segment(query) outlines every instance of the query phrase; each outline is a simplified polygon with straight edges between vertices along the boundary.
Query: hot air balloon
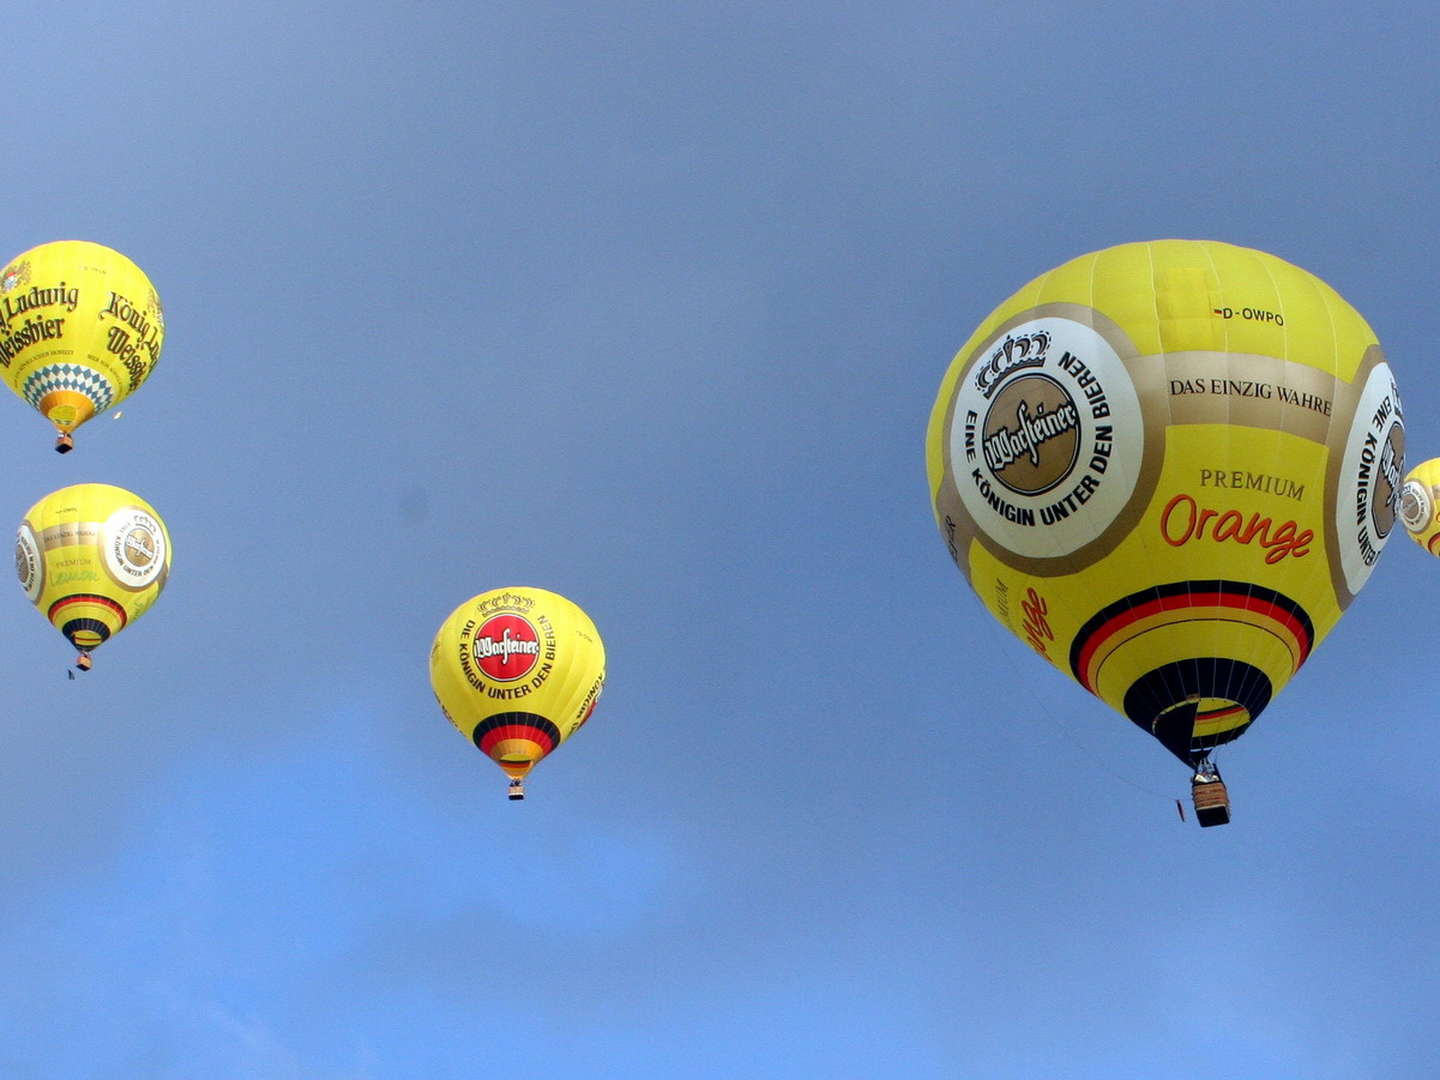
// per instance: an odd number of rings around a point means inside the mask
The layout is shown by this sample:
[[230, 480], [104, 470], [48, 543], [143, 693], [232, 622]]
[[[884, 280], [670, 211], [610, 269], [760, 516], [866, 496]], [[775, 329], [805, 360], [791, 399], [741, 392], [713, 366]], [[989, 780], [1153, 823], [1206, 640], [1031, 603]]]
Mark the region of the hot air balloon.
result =
[[1192, 793], [1202, 826], [1229, 821], [1229, 801], [1211, 752], [1244, 732], [1292, 678], [1363, 587], [1392, 531], [1403, 469], [1404, 431], [1400, 397], [1375, 335], [1362, 317], [1322, 280], [1270, 254], [1217, 242], [1165, 240], [1125, 244], [1079, 257], [1033, 280], [993, 311], [961, 349], [944, 377], [927, 431], [927, 468], [936, 522], [954, 560], [991, 613], [1044, 659], [1144, 729], [1192, 770]]
[[1399, 514], [1411, 538], [1432, 555], [1440, 556], [1440, 458], [1428, 460], [1414, 467], [1406, 476], [1401, 492]]
[[583, 610], [564, 597], [540, 588], [512, 587], [481, 593], [457, 607], [438, 629], [430, 654], [430, 677], [436, 699], [447, 718], [510, 777], [508, 797], [512, 800], [524, 799], [524, 779], [533, 767], [585, 723], [599, 698], [605, 679], [605, 649], [595, 626]]
[[159, 358], [164, 336], [164, 316], [158, 295], [145, 274], [125, 256], [103, 245], [82, 241], [59, 241], [41, 245], [13, 258], [0, 274], [0, 372], [11, 389], [53, 423], [59, 432], [55, 449], [63, 453], [73, 448], [72, 432], [94, 415], [119, 403], [146, 381]]
[[166, 526], [152, 507], [133, 493], [112, 485], [90, 483], [67, 487], [48, 495], [32, 506], [19, 526], [16, 550], [17, 573], [28, 598], [79, 651], [76, 667], [89, 670], [92, 651], [148, 611], [166, 584], [171, 562], [171, 544]]

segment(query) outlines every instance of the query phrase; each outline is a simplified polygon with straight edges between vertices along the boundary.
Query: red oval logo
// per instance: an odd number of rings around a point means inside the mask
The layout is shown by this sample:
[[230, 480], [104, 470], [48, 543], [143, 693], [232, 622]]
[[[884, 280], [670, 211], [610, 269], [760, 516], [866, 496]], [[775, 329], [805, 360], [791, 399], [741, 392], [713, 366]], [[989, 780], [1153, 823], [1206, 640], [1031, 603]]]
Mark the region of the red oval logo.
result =
[[537, 663], [540, 650], [538, 634], [532, 624], [522, 616], [511, 613], [494, 615], [477, 629], [471, 642], [471, 651], [475, 662], [486, 676], [498, 682], [514, 681], [527, 675]]

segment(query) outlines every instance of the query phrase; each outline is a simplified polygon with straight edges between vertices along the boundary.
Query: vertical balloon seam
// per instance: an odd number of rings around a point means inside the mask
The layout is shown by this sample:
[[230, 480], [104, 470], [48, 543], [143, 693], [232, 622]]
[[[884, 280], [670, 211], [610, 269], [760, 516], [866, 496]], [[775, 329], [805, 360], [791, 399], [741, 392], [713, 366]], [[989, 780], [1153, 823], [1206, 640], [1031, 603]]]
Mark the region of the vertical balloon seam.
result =
[[[1247, 714], [1246, 724], [1253, 723], [1278, 688], [1272, 684], [1270, 678], [1258, 664], [1245, 663], [1235, 655], [1228, 669], [1222, 699], [1241, 703]], [[1230, 326], [1224, 326], [1225, 373], [1227, 380], [1233, 376], [1237, 382], [1259, 381], [1247, 379], [1247, 375], [1262, 375], [1256, 364], [1267, 354], [1247, 349], [1232, 349]], [[1283, 293], [1271, 269], [1269, 255], [1250, 248], [1239, 248], [1240, 258], [1255, 277], [1264, 279], [1269, 283], [1270, 297], [1267, 302], [1275, 311], [1284, 307]], [[1283, 460], [1279, 452], [1285, 437], [1275, 419], [1263, 429], [1253, 424], [1242, 424], [1233, 396], [1227, 400], [1227, 427], [1241, 426], [1254, 433], [1252, 445], [1261, 446], [1268, 444], [1273, 447], [1274, 460]], [[1250, 572], [1242, 582], [1247, 603], [1256, 596], [1255, 575]], [[1218, 641], [1224, 634], [1223, 624], [1217, 623], [1214, 628]], [[1227, 463], [1233, 468], [1241, 466], [1234, 458], [1227, 456]], [[1239, 282], [1256, 291], [1248, 282]], [[1233, 298], [1227, 295], [1224, 299], [1233, 303]], [[1226, 733], [1215, 732], [1217, 738]]]
[[[1340, 380], [1340, 354], [1341, 340], [1330, 298], [1333, 290], [1320, 278], [1285, 262], [1286, 278], [1301, 290], [1308, 290], [1326, 316], [1329, 344], [1328, 355], [1306, 356], [1297, 361], [1292, 358], [1302, 346], [1292, 332], [1291, 312], [1286, 305], [1287, 293], [1281, 292], [1279, 312], [1285, 320], [1281, 327], [1284, 361], [1316, 366], [1316, 360], [1324, 360], [1324, 372], [1329, 376], [1332, 407], [1326, 418], [1319, 448], [1321, 452], [1318, 473], [1313, 474], [1324, 496], [1330, 456], [1333, 452], [1330, 441], [1333, 423], [1335, 389]], [[1298, 560], [1291, 559], [1279, 581], [1290, 595], [1298, 594], [1301, 577], [1307, 573]], [[1330, 514], [1329, 502], [1322, 497], [1319, 507], [1318, 536], [1326, 536], [1325, 517]], [[1300, 431], [1287, 431], [1286, 418], [1295, 418], [1295, 410], [1282, 414], [1281, 430], [1290, 438], [1305, 438]], [[1329, 566], [1339, 554], [1330, 552], [1328, 542], [1324, 546], [1327, 565], [1324, 576], [1328, 584], [1330, 579]], [[1315, 617], [1325, 618], [1318, 609]], [[1314, 479], [1307, 478], [1307, 483], [1315, 483]], [[1325, 636], [1323, 632], [1316, 634], [1317, 638]]]
[[[563, 691], [558, 697], [560, 703], [557, 707], [557, 713], [562, 713], [554, 719], [561, 733], [562, 740], [566, 740], [573, 735], [576, 729], [572, 727], [575, 712], [583, 695], [580, 687], [585, 678], [577, 665], [573, 666], [566, 672], [561, 684]], [[572, 618], [572, 625], [569, 632], [572, 639], [567, 647], [572, 648], [579, 648], [581, 644], [578, 638], [580, 632], [579, 619]]]
[[[580, 665], [570, 665], [561, 684], [565, 692], [560, 697], [564, 713], [554, 719], [561, 733], [561, 741], [567, 741], [578, 729], [576, 714], [588, 690], [588, 683], [597, 677], [595, 672], [583, 672]], [[567, 648], [579, 650], [582, 646], [581, 635], [587, 624], [594, 627], [593, 619], [578, 605], [566, 597], [565, 601], [570, 613], [570, 641]], [[595, 628], [596, 646], [603, 655], [603, 639]], [[602, 656], [599, 677], [603, 678], [606, 671], [606, 661]]]
[[[1325, 315], [1328, 326], [1330, 347], [1328, 356], [1302, 356], [1298, 362], [1312, 367], [1322, 358], [1331, 380], [1332, 415], [1326, 417], [1318, 476], [1320, 491], [1325, 493], [1329, 459], [1332, 452], [1329, 440], [1333, 416], [1334, 387], [1339, 383], [1340, 338], [1325, 283], [1313, 274], [1295, 272], [1298, 268], [1286, 262], [1286, 277], [1299, 291], [1307, 289]], [[1282, 338], [1282, 358], [1287, 364], [1292, 362], [1294, 352], [1298, 347], [1292, 335], [1293, 313], [1287, 305], [1288, 294], [1277, 287], [1279, 302], [1277, 310], [1284, 320], [1280, 327]], [[1307, 574], [1298, 558], [1281, 561], [1288, 564], [1277, 577], [1277, 583], [1290, 595], [1298, 595], [1301, 576]], [[1305, 437], [1299, 432], [1287, 431], [1287, 421], [1292, 414], [1282, 413], [1277, 439]], [[1324, 518], [1330, 514], [1329, 501], [1322, 497], [1319, 507], [1321, 519], [1318, 523], [1320, 537], [1327, 534]], [[1327, 566], [1325, 576], [1328, 583], [1330, 577], [1328, 566], [1339, 555], [1324, 544]], [[1314, 484], [1313, 473], [1307, 479], [1307, 484]], [[1267, 265], [1267, 272], [1275, 279], [1272, 268]], [[1298, 665], [1290, 675], [1292, 679], [1299, 669]], [[1324, 617], [1317, 610], [1316, 617]], [[1277, 693], [1284, 687], [1278, 686]]]
[[[559, 675], [554, 693], [555, 705], [552, 710], [553, 715], [546, 718], [556, 730], [559, 742], [565, 742], [570, 734], [566, 721], [573, 697], [573, 691], [568, 684], [578, 675], [578, 665], [570, 665]], [[572, 610], [568, 602], [562, 605], [565, 609], [562, 625], [568, 625], [567, 633], [573, 635], [578, 621], [576, 610]], [[556, 641], [557, 659], [563, 653], [575, 648], [578, 643], [563, 641], [560, 635], [560, 627], [556, 626]]]
[[[1265, 275], [1274, 297], [1274, 310], [1282, 317], [1278, 327], [1281, 335], [1280, 365], [1290, 365], [1293, 353], [1291, 328], [1296, 312], [1289, 289], [1292, 284], [1303, 282], [1302, 288], [1314, 288], [1314, 277], [1306, 273], [1297, 275], [1296, 268], [1275, 256], [1253, 251], [1251, 259]], [[1273, 461], [1285, 461], [1284, 447], [1292, 438], [1306, 438], [1303, 434], [1287, 431], [1287, 412], [1277, 406], [1276, 420], [1267, 435], [1274, 448]], [[1276, 583], [1285, 595], [1292, 596], [1298, 591], [1291, 580], [1307, 575], [1301, 559], [1283, 560], [1276, 574]], [[1286, 683], [1272, 687], [1277, 694]], [[1285, 682], [1298, 670], [1298, 665], [1289, 674]], [[1248, 682], [1263, 674], [1256, 668], [1257, 673]], [[1323, 491], [1324, 481], [1322, 472], [1320, 485]], [[1316, 357], [1307, 357], [1312, 365]]]
[[[1276, 310], [1283, 320], [1278, 327], [1281, 335], [1281, 361], [1286, 364], [1297, 363], [1303, 366], [1321, 368], [1330, 375], [1332, 389], [1338, 378], [1339, 341], [1333, 313], [1328, 303], [1327, 290], [1319, 278], [1275, 257], [1270, 260], [1257, 256], [1257, 260], [1265, 271], [1276, 294]], [[1291, 330], [1302, 293], [1307, 291], [1317, 303], [1327, 318], [1330, 347], [1327, 358], [1321, 350], [1313, 355], [1306, 353], [1295, 359], [1296, 344]], [[1302, 578], [1310, 574], [1300, 559], [1283, 560], [1275, 575], [1276, 584], [1288, 595], [1297, 595]], [[1288, 430], [1291, 414], [1282, 409], [1275, 429], [1276, 461], [1284, 460], [1283, 445], [1289, 438], [1309, 439], [1302, 432]], [[1331, 421], [1327, 417], [1326, 428], [1327, 441], [1319, 444], [1323, 454], [1318, 475], [1320, 491], [1325, 491], [1329, 455], [1328, 434]], [[1321, 536], [1325, 534], [1324, 516], [1329, 512], [1327, 501], [1322, 498], [1319, 509]], [[1273, 261], [1280, 261], [1286, 285], [1282, 286]], [[1274, 687], [1277, 694], [1298, 671], [1298, 664], [1283, 684]], [[1336, 557], [1326, 546], [1327, 563]], [[1313, 484], [1315, 473], [1307, 475], [1307, 484]], [[1324, 577], [1329, 578], [1328, 568]]]
[[[1157, 252], [1161, 254], [1172, 251], [1182, 258], [1186, 257], [1184, 253], [1192, 249], [1193, 241], [1176, 239], [1167, 241], [1145, 242], [1145, 248], [1149, 268], [1148, 283], [1159, 363], [1167, 376], [1170, 366], [1170, 352], [1165, 332], [1160, 293], [1160, 271], [1157, 265]], [[1169, 396], [1164, 395], [1164, 421], [1165, 439], [1158, 458], [1150, 466], [1163, 475], [1169, 465], [1171, 450], [1171, 427], [1175, 420]], [[1168, 672], [1172, 670], [1178, 674], [1184, 667], [1173, 667], [1167, 664], [1156, 670], [1166, 672], [1164, 683], [1170, 703], [1178, 703], [1186, 697], [1186, 689], [1183, 680], [1179, 686], [1170, 686]], [[1149, 588], [1142, 591], [1147, 601], [1161, 599], [1166, 583], [1154, 581]], [[1149, 556], [1162, 566], [1146, 529], [1140, 527], [1141, 542]], [[1146, 730], [1159, 739], [1156, 728], [1161, 716], [1157, 714], [1145, 719]], [[1184, 584], [1188, 596], [1190, 587], [1187, 580]]]
[[[1257, 708], [1254, 703], [1261, 701], [1251, 686], [1261, 678], [1268, 679], [1257, 665], [1246, 664], [1231, 666], [1226, 674], [1225, 700], [1250, 703], [1247, 709], [1249, 722], [1253, 723], [1274, 692], [1273, 686], [1264, 696], [1263, 702]], [[1243, 261], [1269, 281], [1274, 304], [1277, 309], [1283, 307], [1283, 298], [1265, 255], [1249, 247], [1241, 249]], [[1256, 352], [1230, 349], [1230, 330], [1227, 325], [1224, 329], [1226, 377], [1236, 376], [1241, 382], [1246, 372], [1236, 371], [1236, 365], [1242, 363], [1253, 367]], [[1254, 441], [1258, 446], [1270, 441], [1278, 455], [1282, 436], [1274, 424]], [[1227, 429], [1237, 426], [1234, 397], [1227, 399]], [[1247, 603], [1254, 597], [1254, 572], [1248, 574], [1244, 583]], [[1222, 624], [1217, 623], [1215, 629], [1217, 640], [1223, 633]], [[1234, 468], [1237, 463], [1227, 455], [1227, 460]], [[1238, 676], [1238, 685], [1233, 681]]]
[[[1109, 296], [1102, 298], [1097, 286], [1102, 257], [1108, 253], [1112, 259], [1120, 256], [1121, 252], [1113, 247], [1096, 253], [1091, 257], [1088, 288], [1090, 321], [1093, 330], [1095, 320], [1094, 315], [1102, 305], [1109, 309]], [[1149, 276], [1153, 281], [1154, 265], [1154, 255], [1150, 243], [1145, 243], [1143, 249], [1149, 270]], [[1128, 330], [1126, 334], [1132, 355], [1128, 358], [1132, 363], [1141, 351]], [[1138, 527], [1133, 531], [1139, 538], [1140, 547], [1149, 555], [1149, 544], [1144, 535], [1144, 529]], [[1083, 683], [1102, 703], [1107, 705], [1097, 682], [1093, 687]], [[1142, 429], [1137, 434], [1141, 435], [1143, 447], [1145, 418], [1143, 404], [1137, 415]], [[1118, 326], [1122, 325], [1117, 317], [1120, 313], [1107, 309], [1103, 314]], [[1116, 601], [1130, 608], [1134, 606], [1136, 598], [1132, 596], [1125, 596]], [[1137, 467], [1143, 472], [1146, 466], [1143, 451]], [[1158, 315], [1152, 290], [1151, 303], [1152, 311]], [[1123, 468], [1123, 461], [1112, 459], [1112, 467], [1117, 465]], [[1110, 599], [1102, 596], [1096, 599], [1103, 604]], [[1128, 362], [1125, 367], [1128, 374], [1133, 378]], [[1138, 475], [1136, 481], [1137, 488], [1141, 479]], [[1072, 652], [1075, 643], [1072, 639]], [[1072, 664], [1072, 678], [1074, 673]]]
[[[1021, 310], [1032, 311], [1046, 303], [1047, 289], [1051, 278], [1059, 268], [1051, 267], [1036, 279], [1037, 283], [1037, 288], [1031, 303]], [[1054, 559], [1062, 555], [1063, 551], [1063, 545], [1053, 532], [1048, 532], [1051, 551], [1049, 558]]]
[[[1336, 324], [1334, 301], [1338, 299], [1345, 302], [1338, 292], [1332, 289], [1321, 290], [1322, 302], [1331, 326], [1332, 338], [1334, 342], [1332, 375], [1335, 387], [1341, 384], [1340, 357], [1340, 337]], [[1335, 441], [1335, 410], [1333, 406], [1326, 420], [1325, 439], [1327, 479], [1330, 459], [1337, 453]], [[1327, 502], [1323, 512], [1327, 518], [1338, 514], [1341, 486], [1344, 482], [1343, 470], [1337, 470], [1336, 507], [1333, 511]], [[1350, 374], [1347, 385], [1363, 388], [1362, 375], [1363, 353]], [[1343, 562], [1343, 553], [1339, 547], [1339, 531], [1337, 527], [1336, 532], [1337, 548], [1330, 556], [1332, 567]], [[1334, 599], [1340, 612], [1354, 599], [1353, 594], [1343, 598], [1337, 591]], [[1366, 337], [1377, 345], [1381, 344], [1373, 328], [1362, 316], [1362, 322], [1369, 332]], [[1340, 444], [1339, 454], [1342, 464], [1348, 437], [1348, 430]], [[1345, 583], [1346, 592], [1349, 593], [1349, 584], [1342, 565], [1338, 574]], [[1323, 535], [1328, 536], [1332, 527], [1330, 522], [1322, 521]], [[1359, 398], [1350, 423], [1351, 429], [1359, 413]]]
[[[1162, 316], [1157, 285], [1158, 272], [1156, 252], [1171, 244], [1184, 241], [1155, 242], [1147, 241], [1142, 246], [1146, 262], [1146, 283], [1150, 308], [1150, 316], [1155, 332], [1156, 363], [1163, 367], [1169, 363], [1162, 327]], [[1160, 595], [1159, 583], [1153, 583], [1138, 592], [1118, 598], [1115, 602], [1133, 611]], [[1141, 549], [1148, 559], [1154, 559], [1153, 543], [1143, 525], [1143, 514], [1134, 531]], [[1139, 467], [1162, 470], [1168, 449], [1168, 438], [1161, 440], [1158, 451], [1159, 459], [1146, 462], [1143, 455]], [[1154, 724], [1158, 717], [1152, 716], [1141, 719], [1131, 715], [1130, 719], [1149, 734], [1155, 735]], [[1145, 348], [1138, 342], [1132, 341], [1137, 360], [1145, 353]], [[1148, 422], [1142, 407], [1139, 417], [1142, 425]], [[1179, 691], [1168, 687], [1168, 692], [1178, 697]], [[1166, 671], [1163, 677], [1168, 685], [1170, 672]], [[1077, 631], [1075, 642], [1080, 643], [1081, 636]], [[1166, 427], [1170, 418], [1167, 404]], [[1096, 293], [1092, 280], [1092, 297]], [[1099, 693], [1098, 682], [1094, 692]], [[1098, 261], [1094, 268], [1098, 272]]]
[[[1215, 251], [1208, 242], [1201, 241], [1196, 244], [1206, 262], [1207, 270], [1206, 281], [1207, 289], [1213, 279], [1215, 291], [1221, 296], [1222, 307], [1229, 298], [1226, 294], [1228, 282], [1216, 258]], [[1238, 669], [1233, 664], [1225, 667], [1225, 686], [1211, 685], [1206, 696], [1223, 701], [1248, 702], [1252, 700], [1244, 694], [1244, 688], [1232, 686], [1231, 681]], [[1210, 657], [1236, 659], [1227, 655], [1232, 651], [1224, 642], [1225, 625], [1221, 620], [1211, 619], [1207, 628], [1212, 642], [1209, 652]], [[1230, 340], [1230, 327], [1223, 324], [1219, 327], [1224, 368], [1223, 373], [1227, 380], [1236, 373], [1233, 369], [1236, 359]], [[1196, 731], [1192, 735], [1191, 755], [1202, 749], [1197, 744], [1202, 740], [1197, 739], [1201, 707], [1197, 704], [1194, 720]], [[1194, 659], [1196, 692], [1204, 694], [1200, 659], [1198, 655]], [[1232, 402], [1227, 396], [1225, 401], [1226, 413], [1224, 421], [1225, 431], [1230, 431], [1235, 419], [1230, 411]], [[1243, 603], [1248, 602], [1248, 581], [1234, 583], [1241, 591]], [[1224, 449], [1227, 462], [1232, 451], [1232, 444], [1228, 439]], [[1212, 328], [1214, 324], [1214, 313], [1208, 313]], [[1212, 678], [1218, 674], [1218, 669], [1211, 669]], [[1204, 344], [1214, 345], [1213, 339]]]

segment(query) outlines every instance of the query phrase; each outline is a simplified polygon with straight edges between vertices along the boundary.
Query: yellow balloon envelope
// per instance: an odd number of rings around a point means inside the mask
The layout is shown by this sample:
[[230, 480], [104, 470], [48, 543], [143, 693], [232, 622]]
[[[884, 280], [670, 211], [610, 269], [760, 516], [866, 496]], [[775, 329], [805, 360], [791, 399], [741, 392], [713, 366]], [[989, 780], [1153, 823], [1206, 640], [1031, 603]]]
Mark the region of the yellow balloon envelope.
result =
[[11, 260], [0, 273], [0, 372], [9, 388], [55, 424], [60, 434], [57, 447], [62, 453], [72, 447], [71, 433], [88, 419], [116, 405], [146, 381], [159, 358], [164, 338], [164, 317], [159, 297], [145, 274], [123, 254], [98, 244], [82, 241], [59, 241], [35, 247]]
[[129, 491], [106, 484], [83, 484], [66, 487], [47, 496], [31, 507], [18, 529], [16, 555], [18, 577], [27, 597], [79, 651], [78, 668], [89, 669], [89, 653], [149, 610], [167, 582], [171, 563], [171, 544], [167, 528], [152, 506]]
[[605, 679], [604, 645], [592, 621], [576, 604], [555, 593], [532, 587], [511, 587], [484, 592], [457, 607], [437, 631], [430, 655], [430, 675], [435, 696], [448, 720], [511, 777], [510, 799], [524, 798], [523, 779], [535, 764], [571, 736], [588, 719], [600, 695]]
[[1375, 335], [1361, 316], [1322, 280], [1272, 255], [1216, 242], [1169, 240], [1127, 244], [1085, 255], [1036, 278], [993, 311], [961, 349], [944, 378], [927, 431], [927, 463], [934, 513], [952, 557], [993, 615], [1051, 664], [1118, 710], [1193, 767], [1206, 766], [1209, 750], [1240, 735], [1297, 672], [1365, 583], [1393, 528], [1403, 467], [1404, 431], [1400, 398]]
[[1407, 474], [1402, 490], [1399, 512], [1411, 538], [1432, 555], [1440, 556], [1440, 457], [1420, 463]]

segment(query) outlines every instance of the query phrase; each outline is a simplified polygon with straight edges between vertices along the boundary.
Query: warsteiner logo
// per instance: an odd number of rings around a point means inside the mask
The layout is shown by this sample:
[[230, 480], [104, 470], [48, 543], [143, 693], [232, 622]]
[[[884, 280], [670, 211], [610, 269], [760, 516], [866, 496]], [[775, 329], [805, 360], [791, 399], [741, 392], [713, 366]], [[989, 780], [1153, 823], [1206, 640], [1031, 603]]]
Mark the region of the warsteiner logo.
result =
[[137, 572], [142, 573], [155, 561], [157, 547], [154, 533], [148, 529], [138, 525], [132, 525], [124, 535], [117, 541], [117, 551], [119, 556], [127, 560], [135, 566]]
[[1065, 556], [1102, 536], [1125, 507], [1134, 490], [1144, 450], [1144, 424], [1133, 382], [1114, 345], [1093, 327], [1076, 319], [1054, 315], [1035, 317], [1009, 329], [999, 343], [983, 346], [959, 385], [951, 415], [949, 464], [961, 500], [978, 527], [1010, 552], [1033, 559]]
[[1430, 524], [1433, 511], [1433, 502], [1426, 485], [1416, 480], [1410, 480], [1404, 484], [1399, 505], [1399, 514], [1405, 525], [1411, 532], [1420, 533]]
[[1080, 429], [1079, 413], [1073, 398], [1058, 381], [1044, 374], [1028, 374], [1010, 380], [993, 401], [984, 419], [982, 443], [986, 463], [1001, 483], [1016, 493], [1035, 494], [1050, 490], [1068, 476], [1078, 458]]
[[1386, 543], [1400, 510], [1404, 461], [1404, 417], [1402, 403], [1387, 363], [1380, 361], [1370, 370], [1356, 406], [1341, 463], [1339, 487], [1334, 508], [1341, 566], [1347, 588], [1353, 597], [1363, 586]]
[[132, 507], [119, 509], [106, 520], [103, 530], [105, 567], [113, 580], [124, 587], [138, 591], [152, 584], [164, 571], [166, 550], [164, 534], [159, 523], [153, 516], [137, 508]]
[[17, 534], [16, 553], [16, 565], [17, 575], [22, 586], [32, 603], [38, 599], [43, 589], [44, 583], [43, 562], [34, 532], [29, 523], [25, 520], [20, 526]]
[[458, 645], [460, 665], [470, 685], [488, 699], [513, 701], [543, 689], [554, 670], [559, 647], [554, 622], [542, 611], [530, 613], [534, 598], [505, 592], [481, 601], [476, 608], [476, 617], [467, 621], [460, 631]]
[[479, 668], [490, 678], [499, 682], [511, 682], [525, 677], [538, 661], [540, 653], [539, 635], [529, 620], [517, 614], [506, 613], [493, 616], [477, 628], [471, 643], [471, 654]]
[[1404, 454], [1403, 426], [1395, 422], [1391, 427], [1381, 446], [1375, 486], [1375, 492], [1371, 507], [1372, 522], [1377, 536], [1387, 537], [1398, 514], [1398, 501], [1403, 487], [1402, 478]]

